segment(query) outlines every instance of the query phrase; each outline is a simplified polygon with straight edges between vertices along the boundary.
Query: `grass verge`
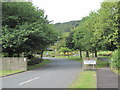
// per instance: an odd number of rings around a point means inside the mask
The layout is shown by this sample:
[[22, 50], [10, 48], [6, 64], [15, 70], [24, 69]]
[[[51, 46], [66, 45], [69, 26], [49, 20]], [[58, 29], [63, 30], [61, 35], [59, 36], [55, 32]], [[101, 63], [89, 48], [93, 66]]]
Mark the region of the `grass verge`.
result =
[[71, 88], [92, 88], [92, 90], [96, 90], [97, 87], [96, 82], [97, 84], [96, 79], [96, 72], [94, 71], [83, 71], [81, 72], [80, 72], [79, 76], [77, 78], [70, 87]]
[[109, 60], [111, 59], [111, 56], [97, 56], [100, 57], [105, 58]]
[[100, 59], [97, 59], [97, 68], [101, 68], [108, 67], [109, 66], [109, 62], [108, 61], [104, 61]]
[[28, 69], [26, 70], [32, 70], [40, 67], [45, 65], [51, 61], [47, 59], [44, 59], [44, 61], [38, 64], [34, 65], [32, 65], [28, 66]]
[[82, 61], [79, 56], [68, 56], [70, 57], [66, 56], [57, 56], [54, 58], [60, 58], [72, 60], [80, 62], [82, 62]]
[[15, 73], [24, 72], [20, 70], [2, 70], [4, 71], [0, 71], [0, 77], [3, 76], [5, 76], [10, 75]]
[[119, 75], [120, 75], [120, 69], [112, 69], [112, 71]]

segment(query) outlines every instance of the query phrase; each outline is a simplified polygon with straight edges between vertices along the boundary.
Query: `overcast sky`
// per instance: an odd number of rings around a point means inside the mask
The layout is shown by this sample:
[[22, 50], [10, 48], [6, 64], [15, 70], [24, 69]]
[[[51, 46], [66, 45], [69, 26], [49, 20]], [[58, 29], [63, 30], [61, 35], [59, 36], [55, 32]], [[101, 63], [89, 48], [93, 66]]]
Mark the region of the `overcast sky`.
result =
[[41, 9], [44, 9], [45, 10], [45, 14], [48, 15], [48, 20], [53, 20], [53, 23], [64, 22], [72, 21], [75, 20], [79, 20], [83, 17], [88, 15], [90, 11], [94, 11], [99, 9], [100, 7], [101, 2], [103, 2], [103, 0], [33, 0], [33, 4]]

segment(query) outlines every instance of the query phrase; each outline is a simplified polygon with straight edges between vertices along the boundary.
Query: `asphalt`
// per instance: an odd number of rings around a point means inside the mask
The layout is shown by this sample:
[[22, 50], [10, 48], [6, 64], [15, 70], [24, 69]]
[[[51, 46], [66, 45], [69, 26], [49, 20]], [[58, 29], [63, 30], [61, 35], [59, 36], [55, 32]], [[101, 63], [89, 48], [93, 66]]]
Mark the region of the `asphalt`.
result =
[[101, 68], [96, 71], [97, 75], [97, 88], [120, 88], [118, 84], [119, 84], [118, 81], [120, 80], [120, 76], [117, 75], [117, 74], [110, 70], [110, 68]]
[[75, 79], [80, 71], [82, 70], [82, 66], [80, 62], [64, 59], [48, 58], [46, 58], [51, 60], [51, 62], [50, 63], [40, 68], [33, 70], [10, 76], [4, 77], [2, 79], [2, 88], [68, 88], [72, 83]]

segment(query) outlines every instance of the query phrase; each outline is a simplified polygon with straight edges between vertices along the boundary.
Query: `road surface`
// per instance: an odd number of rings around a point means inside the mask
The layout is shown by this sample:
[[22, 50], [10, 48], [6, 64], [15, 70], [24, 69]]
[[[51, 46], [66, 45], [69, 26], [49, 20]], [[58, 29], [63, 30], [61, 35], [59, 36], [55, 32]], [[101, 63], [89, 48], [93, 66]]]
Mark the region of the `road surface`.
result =
[[78, 74], [82, 69], [81, 69], [82, 67], [80, 62], [64, 59], [48, 58], [52, 61], [50, 63], [44, 66], [34, 70], [29, 71], [14, 75], [5, 77], [2, 78], [2, 88], [68, 88], [70, 85], [75, 79]]

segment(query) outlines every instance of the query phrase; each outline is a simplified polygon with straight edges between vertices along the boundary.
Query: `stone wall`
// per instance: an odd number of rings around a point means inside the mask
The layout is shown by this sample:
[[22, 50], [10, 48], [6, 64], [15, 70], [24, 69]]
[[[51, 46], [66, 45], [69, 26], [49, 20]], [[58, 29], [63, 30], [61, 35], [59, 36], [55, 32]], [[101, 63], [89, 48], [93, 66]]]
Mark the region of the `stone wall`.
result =
[[22, 58], [18, 57], [20, 58], [16, 57], [2, 57], [4, 58], [0, 58], [0, 62], [2, 65], [2, 67], [0, 67], [0, 70], [24, 70], [22, 71], [27, 70], [27, 62], [26, 58]]

